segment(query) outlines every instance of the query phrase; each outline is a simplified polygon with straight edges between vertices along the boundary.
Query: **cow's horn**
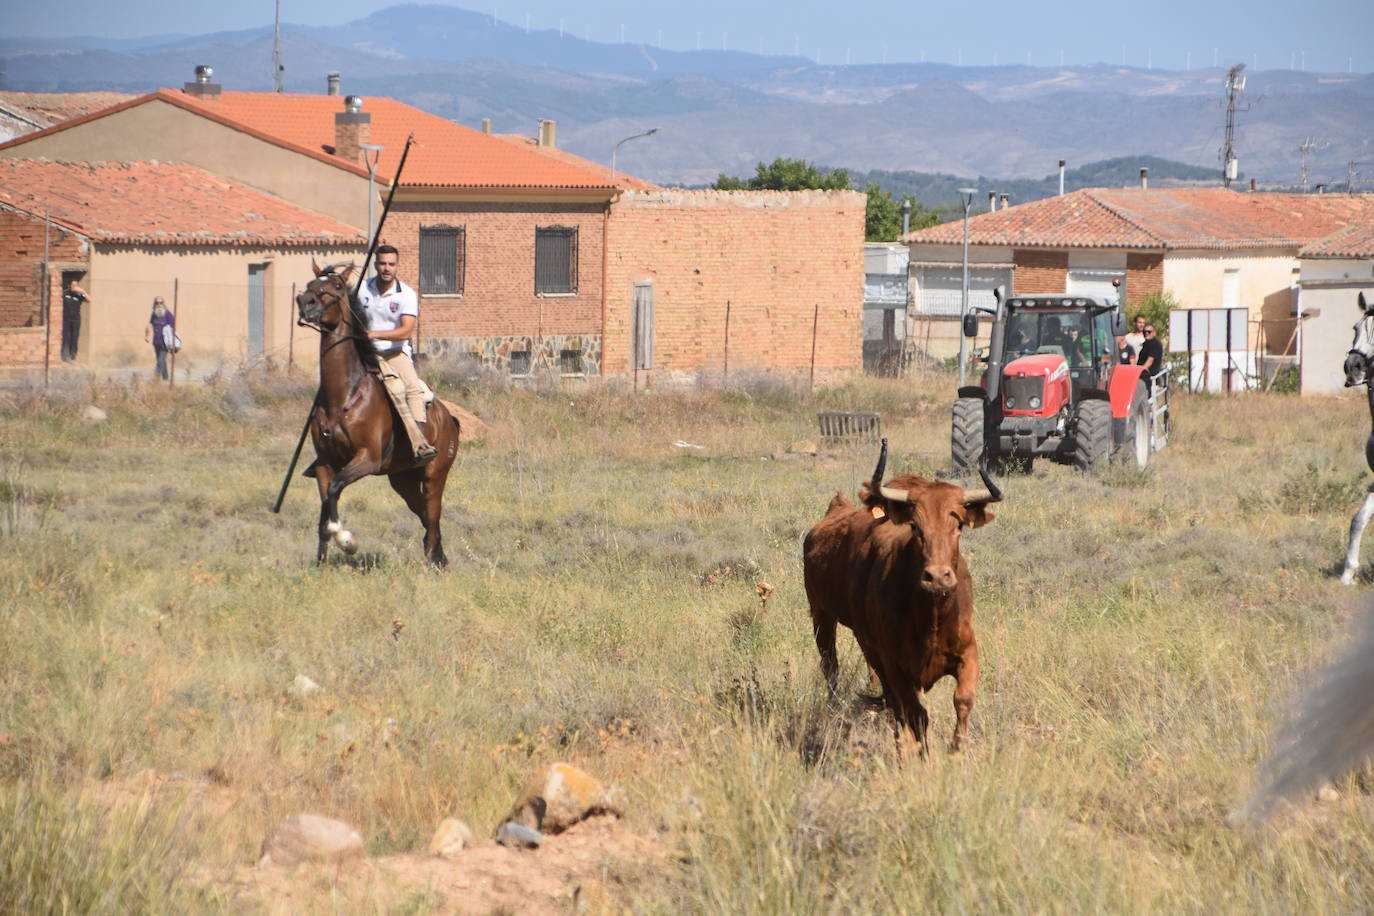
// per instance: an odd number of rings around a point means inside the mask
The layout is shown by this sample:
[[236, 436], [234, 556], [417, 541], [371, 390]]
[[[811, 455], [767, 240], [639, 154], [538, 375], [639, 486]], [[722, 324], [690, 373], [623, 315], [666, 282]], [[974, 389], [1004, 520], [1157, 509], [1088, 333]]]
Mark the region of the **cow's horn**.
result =
[[894, 502], [905, 503], [910, 503], [910, 496], [909, 491], [882, 486], [879, 489], [880, 494], [886, 499]]
[[997, 502], [1002, 500], [1003, 494], [991, 478], [988, 473], [985, 465], [979, 465], [979, 474], [987, 488], [983, 490], [965, 490], [965, 504], [981, 502]]
[[887, 460], [888, 446], [888, 440], [884, 437], [881, 441], [880, 454], [872, 477], [870, 483], [870, 493], [876, 492], [881, 488]]

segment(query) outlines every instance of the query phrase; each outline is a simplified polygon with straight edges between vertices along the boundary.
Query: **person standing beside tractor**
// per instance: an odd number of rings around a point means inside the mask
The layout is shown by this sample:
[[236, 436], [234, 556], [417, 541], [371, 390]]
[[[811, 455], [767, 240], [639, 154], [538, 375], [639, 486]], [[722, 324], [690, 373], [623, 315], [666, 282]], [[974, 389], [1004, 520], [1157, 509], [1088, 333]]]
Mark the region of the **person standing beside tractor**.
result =
[[1144, 331], [1147, 321], [1143, 314], [1137, 314], [1134, 319], [1134, 331], [1125, 335], [1125, 342], [1133, 350], [1133, 354], [1138, 355], [1145, 338]]
[[375, 256], [376, 274], [362, 286], [357, 298], [368, 321], [367, 335], [373, 342], [382, 368], [383, 382], [396, 407], [410, 440], [415, 458], [421, 464], [435, 457], [436, 450], [425, 436], [426, 405], [435, 396], [418, 376], [412, 363], [410, 339], [415, 333], [418, 321], [418, 298], [414, 289], [402, 283], [396, 275], [399, 256], [397, 248], [389, 245], [379, 245]]
[[1143, 367], [1148, 382], [1152, 385], [1153, 379], [1162, 369], [1163, 357], [1163, 348], [1155, 333], [1155, 327], [1151, 324], [1146, 324], [1143, 331], [1144, 339], [1137, 356], [1137, 364]]

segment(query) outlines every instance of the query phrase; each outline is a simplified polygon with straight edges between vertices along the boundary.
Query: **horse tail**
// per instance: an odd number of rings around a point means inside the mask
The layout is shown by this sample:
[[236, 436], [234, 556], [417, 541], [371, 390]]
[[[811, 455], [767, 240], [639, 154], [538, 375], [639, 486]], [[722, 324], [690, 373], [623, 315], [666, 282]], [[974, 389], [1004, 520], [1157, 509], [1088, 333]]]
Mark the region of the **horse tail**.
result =
[[1370, 607], [1358, 624], [1353, 641], [1339, 661], [1321, 670], [1290, 718], [1275, 734], [1274, 749], [1260, 772], [1260, 787], [1235, 816], [1232, 821], [1261, 823], [1273, 815], [1281, 802], [1289, 801], [1357, 767], [1374, 756], [1374, 706], [1369, 702], [1374, 693], [1374, 606]]

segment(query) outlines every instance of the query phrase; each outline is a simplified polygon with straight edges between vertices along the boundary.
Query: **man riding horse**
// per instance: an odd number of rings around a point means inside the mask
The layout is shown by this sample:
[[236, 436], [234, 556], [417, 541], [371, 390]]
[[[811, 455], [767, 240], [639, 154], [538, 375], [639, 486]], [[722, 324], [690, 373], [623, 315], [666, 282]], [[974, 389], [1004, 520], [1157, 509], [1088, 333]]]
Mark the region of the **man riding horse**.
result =
[[410, 340], [414, 335], [418, 319], [418, 298], [414, 289], [402, 283], [396, 275], [399, 257], [398, 250], [390, 245], [379, 245], [376, 250], [376, 275], [364, 284], [358, 294], [358, 302], [368, 322], [367, 336], [372, 339], [382, 368], [382, 380], [401, 418], [417, 462], [424, 463], [434, 458], [437, 449], [426, 440], [425, 429], [426, 404], [434, 398], [433, 393], [417, 374], [411, 358]]

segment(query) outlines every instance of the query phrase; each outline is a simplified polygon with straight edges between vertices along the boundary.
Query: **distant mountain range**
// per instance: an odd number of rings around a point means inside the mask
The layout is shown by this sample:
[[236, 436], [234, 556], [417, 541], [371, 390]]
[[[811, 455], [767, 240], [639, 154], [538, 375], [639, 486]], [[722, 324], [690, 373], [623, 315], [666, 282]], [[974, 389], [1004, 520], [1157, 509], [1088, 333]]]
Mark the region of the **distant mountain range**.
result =
[[[719, 51], [675, 52], [640, 44], [603, 44], [548, 30], [528, 32], [483, 14], [447, 6], [397, 5], [337, 28], [282, 26], [286, 91], [323, 92], [327, 70], [341, 71], [345, 93], [393, 97], [473, 127], [490, 117], [497, 131], [534, 134], [539, 119], [557, 119], [561, 147], [604, 163], [619, 140], [652, 126], [658, 135], [620, 148], [618, 167], [663, 184], [706, 184], [719, 174], [750, 175], [756, 162], [786, 156], [843, 168], [890, 186], [880, 175], [912, 171], [963, 182], [954, 176], [990, 175], [1017, 200], [1039, 197], [1060, 158], [1075, 168], [1124, 157], [1128, 177], [1151, 156], [1219, 173], [1218, 152], [1224, 128], [1222, 69], [1181, 72], [1098, 65], [1087, 67], [957, 67], [943, 63], [821, 67], [806, 59]], [[1362, 164], [1366, 190], [1374, 184], [1374, 76], [1261, 70], [1250, 74], [1237, 132], [1241, 168], [1266, 184], [1296, 185], [1300, 176], [1300, 146], [1308, 136], [1318, 141], [1308, 160], [1310, 181], [1344, 187], [1351, 160]], [[146, 91], [191, 80], [195, 64], [210, 64], [226, 89], [271, 90], [272, 29], [263, 29], [135, 40], [0, 38], [4, 89], [35, 91]], [[921, 196], [934, 204], [949, 199], [945, 181], [934, 181]]]

